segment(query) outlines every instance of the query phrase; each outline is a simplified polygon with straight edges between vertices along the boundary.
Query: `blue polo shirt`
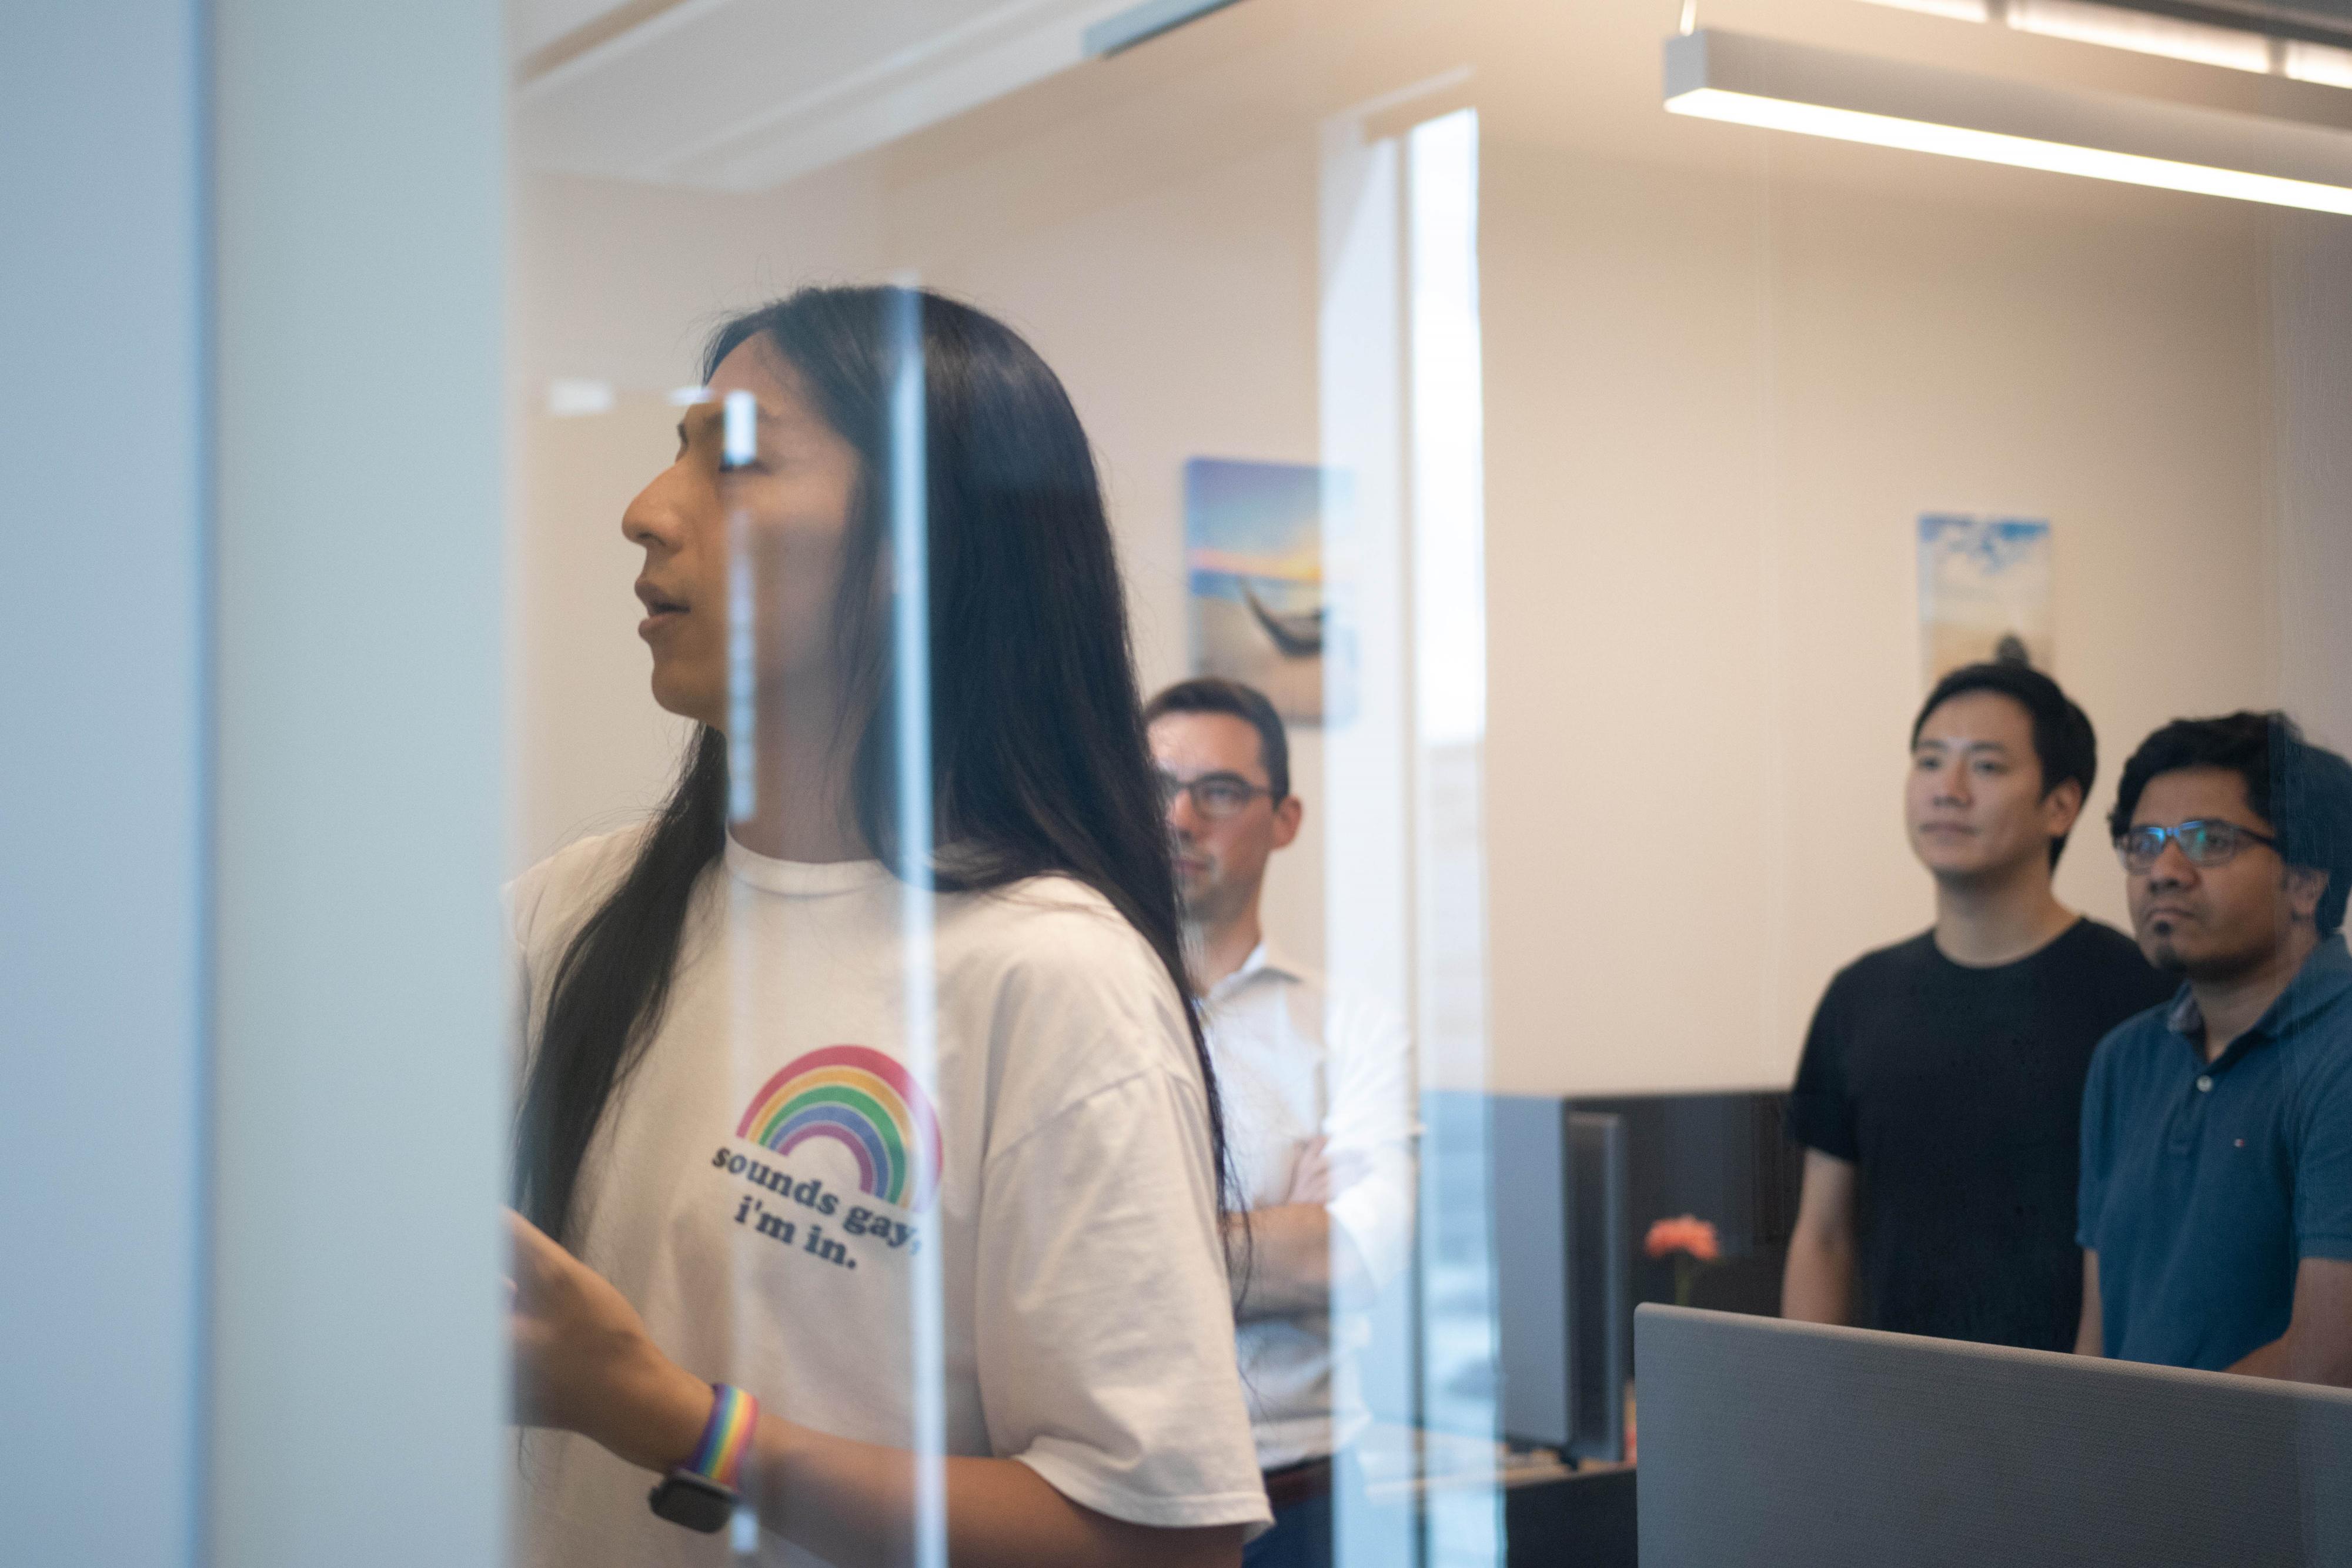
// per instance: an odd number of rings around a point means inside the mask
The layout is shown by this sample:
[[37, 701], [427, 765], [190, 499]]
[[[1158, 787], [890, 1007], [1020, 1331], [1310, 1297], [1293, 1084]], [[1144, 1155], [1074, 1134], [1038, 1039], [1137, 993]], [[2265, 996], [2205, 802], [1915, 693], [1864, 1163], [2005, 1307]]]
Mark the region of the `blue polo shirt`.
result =
[[2326, 938], [2256, 1025], [2210, 1065], [2203, 1058], [2203, 1018], [2187, 987], [2171, 1002], [2129, 1019], [2105, 1038], [2093, 1059], [2084, 1103], [2077, 1240], [2097, 1253], [2105, 1354], [2114, 1358], [2221, 1370], [2287, 1332], [2297, 1267], [2304, 1257], [2352, 1260], [2352, 957], [2340, 936]]

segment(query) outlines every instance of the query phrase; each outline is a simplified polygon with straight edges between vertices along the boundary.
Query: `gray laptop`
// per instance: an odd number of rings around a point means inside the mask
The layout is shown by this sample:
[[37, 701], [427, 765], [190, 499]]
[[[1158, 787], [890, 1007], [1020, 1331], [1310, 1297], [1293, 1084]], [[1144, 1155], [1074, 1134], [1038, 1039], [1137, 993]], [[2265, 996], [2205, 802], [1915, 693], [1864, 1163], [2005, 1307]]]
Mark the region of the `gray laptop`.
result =
[[1958, 1564], [2029, 1568], [2179, 1564], [2352, 1568], [2352, 1392], [2133, 1364], [1644, 1304], [1635, 1314], [1640, 1556], [1643, 1568], [1882, 1568]]

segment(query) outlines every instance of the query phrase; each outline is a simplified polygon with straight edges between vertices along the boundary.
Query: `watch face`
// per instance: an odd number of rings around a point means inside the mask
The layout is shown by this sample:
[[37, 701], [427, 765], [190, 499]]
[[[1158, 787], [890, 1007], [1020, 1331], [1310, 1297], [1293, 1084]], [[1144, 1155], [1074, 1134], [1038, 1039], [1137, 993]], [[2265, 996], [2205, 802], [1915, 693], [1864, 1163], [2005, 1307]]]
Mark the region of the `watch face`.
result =
[[704, 1533], [714, 1533], [727, 1527], [737, 1502], [734, 1492], [695, 1472], [677, 1469], [651, 1490], [648, 1500], [653, 1512], [665, 1520]]

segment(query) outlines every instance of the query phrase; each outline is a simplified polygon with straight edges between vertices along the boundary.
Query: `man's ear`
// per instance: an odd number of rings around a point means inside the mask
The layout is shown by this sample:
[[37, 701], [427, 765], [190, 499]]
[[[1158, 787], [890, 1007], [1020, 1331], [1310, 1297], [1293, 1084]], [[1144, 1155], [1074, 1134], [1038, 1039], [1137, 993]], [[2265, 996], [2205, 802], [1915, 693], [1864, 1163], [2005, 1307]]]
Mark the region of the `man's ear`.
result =
[[1297, 839], [1303, 819], [1303, 800], [1294, 794], [1276, 805], [1273, 811], [1273, 828], [1272, 847], [1277, 850], [1288, 847]]
[[2045, 831], [2053, 839], [2063, 837], [2070, 833], [2082, 814], [2085, 800], [2084, 789], [2078, 780], [2065, 779], [2047, 793], [2042, 802]]
[[2284, 885], [2291, 913], [2298, 921], [2313, 921], [2331, 879], [2328, 872], [2315, 868], [2289, 865], [2284, 872]]

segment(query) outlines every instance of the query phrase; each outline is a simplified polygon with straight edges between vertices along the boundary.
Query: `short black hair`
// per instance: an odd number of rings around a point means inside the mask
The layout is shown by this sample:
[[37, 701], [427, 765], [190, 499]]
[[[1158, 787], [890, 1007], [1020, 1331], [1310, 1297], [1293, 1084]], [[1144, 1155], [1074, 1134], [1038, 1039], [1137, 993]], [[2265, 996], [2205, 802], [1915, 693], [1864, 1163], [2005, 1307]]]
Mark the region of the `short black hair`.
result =
[[2130, 828], [2138, 800], [2149, 780], [2162, 774], [2203, 767], [2239, 773], [2252, 810], [2270, 824], [2279, 854], [2288, 865], [2324, 871], [2329, 878], [2315, 915], [2319, 936], [2328, 937], [2340, 929], [2352, 887], [2352, 764], [2335, 752], [2308, 742], [2294, 720], [2283, 711], [2242, 711], [2216, 717], [2174, 720], [2153, 732], [2124, 767], [2109, 826], [2118, 839]]
[[1142, 714], [1147, 726], [1168, 714], [1224, 714], [1243, 719], [1255, 728], [1260, 737], [1262, 762], [1267, 772], [1272, 797], [1276, 805], [1288, 798], [1290, 782], [1286, 731], [1272, 702], [1253, 685], [1223, 677], [1197, 677], [1178, 682], [1157, 694], [1147, 704]]
[[[2041, 772], [2042, 798], [2066, 781], [2077, 783], [2087, 803], [2097, 771], [2096, 735], [2088, 717], [2052, 678], [2021, 661], [2004, 659], [1962, 666], [1947, 674], [1937, 684], [1918, 711], [1909, 738], [1915, 749], [1926, 722], [1937, 708], [1958, 696], [1983, 690], [2008, 696], [2025, 707], [2030, 717], [2032, 740]], [[2065, 846], [2068, 835], [2058, 835], [2050, 844], [2050, 860], [2054, 868]]]

